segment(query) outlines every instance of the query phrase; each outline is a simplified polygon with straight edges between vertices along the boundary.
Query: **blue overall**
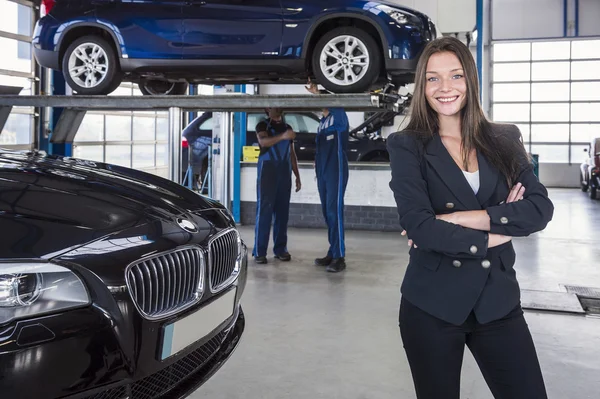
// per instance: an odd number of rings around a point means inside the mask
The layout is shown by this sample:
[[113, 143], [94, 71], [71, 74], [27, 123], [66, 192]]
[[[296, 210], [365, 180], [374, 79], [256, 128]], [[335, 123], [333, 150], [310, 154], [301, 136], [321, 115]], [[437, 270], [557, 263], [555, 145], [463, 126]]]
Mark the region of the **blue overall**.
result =
[[[292, 171], [290, 153], [290, 140], [283, 140], [268, 148], [262, 148], [259, 156], [257, 168], [257, 205], [255, 231], [255, 243], [253, 253], [254, 258], [266, 256], [269, 239], [271, 224], [273, 222], [274, 255], [279, 256], [287, 253], [287, 230], [289, 215], [289, 207], [292, 185], [291, 175]], [[270, 137], [285, 133], [289, 126], [282, 123], [272, 123], [270, 119], [266, 120], [266, 128], [257, 126], [257, 132], [266, 130]]]
[[330, 246], [327, 255], [335, 259], [345, 257], [344, 226], [344, 197], [348, 180], [348, 162], [346, 152], [349, 135], [349, 124], [347, 116], [344, 110], [340, 108], [330, 108], [328, 116], [321, 119], [316, 140], [316, 156], [315, 163], [318, 188], [324, 217], [328, 227], [328, 237]]

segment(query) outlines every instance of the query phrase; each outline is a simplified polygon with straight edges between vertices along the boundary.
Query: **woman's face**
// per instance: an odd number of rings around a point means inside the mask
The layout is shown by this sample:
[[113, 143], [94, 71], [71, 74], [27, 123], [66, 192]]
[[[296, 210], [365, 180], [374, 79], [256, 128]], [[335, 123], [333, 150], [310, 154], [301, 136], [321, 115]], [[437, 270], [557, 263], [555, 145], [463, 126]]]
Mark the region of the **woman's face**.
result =
[[432, 109], [440, 115], [449, 116], [453, 116], [458, 114], [466, 104], [467, 96], [467, 86], [463, 68], [457, 56], [451, 52], [441, 52], [433, 54], [429, 59], [426, 70], [426, 79], [425, 92], [427, 100]]

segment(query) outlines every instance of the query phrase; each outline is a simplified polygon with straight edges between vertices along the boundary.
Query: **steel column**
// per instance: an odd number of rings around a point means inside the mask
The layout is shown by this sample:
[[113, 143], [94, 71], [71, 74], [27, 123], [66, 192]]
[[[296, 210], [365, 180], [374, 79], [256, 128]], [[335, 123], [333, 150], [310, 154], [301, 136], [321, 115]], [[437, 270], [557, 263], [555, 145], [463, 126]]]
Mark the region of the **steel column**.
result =
[[168, 147], [169, 179], [179, 184], [181, 183], [181, 153], [182, 131], [181, 125], [182, 111], [180, 107], [171, 107], [169, 110], [168, 122], [169, 120], [168, 139]]

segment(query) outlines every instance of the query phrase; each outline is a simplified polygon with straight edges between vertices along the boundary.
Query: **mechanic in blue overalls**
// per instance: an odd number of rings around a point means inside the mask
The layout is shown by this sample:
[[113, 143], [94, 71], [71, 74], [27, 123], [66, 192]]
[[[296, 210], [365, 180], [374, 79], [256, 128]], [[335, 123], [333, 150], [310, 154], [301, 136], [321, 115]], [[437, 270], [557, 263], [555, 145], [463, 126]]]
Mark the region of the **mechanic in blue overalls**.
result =
[[273, 225], [274, 252], [275, 258], [284, 261], [288, 261], [292, 258], [287, 249], [287, 232], [292, 184], [291, 178], [292, 170], [296, 178], [296, 193], [301, 189], [301, 183], [293, 141], [296, 135], [292, 128], [287, 124], [283, 122], [281, 108], [272, 108], [268, 110], [269, 117], [265, 120], [258, 123], [256, 129], [260, 150], [257, 168], [257, 209], [255, 231], [255, 243], [253, 254], [257, 263], [264, 264], [268, 262], [266, 257], [272, 221]]
[[[346, 267], [345, 258], [344, 209], [344, 197], [348, 180], [348, 162], [346, 151], [349, 138], [349, 123], [347, 115], [342, 108], [329, 108], [323, 110], [323, 116], [320, 123], [316, 139], [316, 148], [315, 165], [318, 187], [323, 213], [328, 229], [328, 237], [330, 246], [326, 257], [315, 259], [315, 264], [319, 266], [327, 266], [326, 271], [335, 273], [343, 271]], [[326, 92], [318, 90], [317, 85], [309, 81], [308, 91], [314, 94]]]

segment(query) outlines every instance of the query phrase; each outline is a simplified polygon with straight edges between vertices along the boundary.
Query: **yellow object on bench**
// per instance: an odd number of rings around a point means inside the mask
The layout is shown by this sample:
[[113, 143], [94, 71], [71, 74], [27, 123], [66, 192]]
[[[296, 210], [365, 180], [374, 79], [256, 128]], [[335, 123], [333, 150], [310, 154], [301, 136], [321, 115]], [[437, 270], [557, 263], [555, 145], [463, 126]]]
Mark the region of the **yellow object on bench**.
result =
[[243, 149], [243, 161], [246, 162], [258, 162], [258, 158], [260, 153], [260, 147], [256, 146], [244, 146]]

